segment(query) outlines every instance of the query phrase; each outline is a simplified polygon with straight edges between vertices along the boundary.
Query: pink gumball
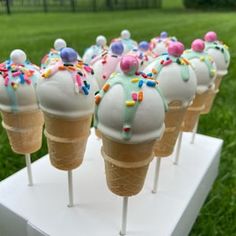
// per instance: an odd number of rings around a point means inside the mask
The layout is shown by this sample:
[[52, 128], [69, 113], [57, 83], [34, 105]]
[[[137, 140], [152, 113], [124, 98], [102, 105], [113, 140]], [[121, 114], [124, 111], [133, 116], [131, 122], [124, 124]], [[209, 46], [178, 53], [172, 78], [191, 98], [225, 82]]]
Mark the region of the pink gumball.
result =
[[213, 42], [217, 40], [217, 34], [215, 32], [211, 31], [207, 33], [206, 33], [204, 37], [204, 40], [208, 42]]
[[135, 74], [135, 73], [138, 69], [139, 65], [138, 60], [137, 61], [136, 57], [130, 55], [126, 55], [124, 56], [123, 56], [120, 63], [120, 67], [122, 71], [126, 74], [130, 75]]
[[191, 47], [193, 51], [198, 52], [202, 52], [204, 50], [205, 46], [204, 41], [200, 39], [197, 39], [193, 41]]
[[180, 42], [174, 42], [170, 43], [170, 44], [168, 48], [168, 51], [169, 55], [177, 57], [181, 56], [182, 52], [183, 54], [184, 49], [184, 45]]

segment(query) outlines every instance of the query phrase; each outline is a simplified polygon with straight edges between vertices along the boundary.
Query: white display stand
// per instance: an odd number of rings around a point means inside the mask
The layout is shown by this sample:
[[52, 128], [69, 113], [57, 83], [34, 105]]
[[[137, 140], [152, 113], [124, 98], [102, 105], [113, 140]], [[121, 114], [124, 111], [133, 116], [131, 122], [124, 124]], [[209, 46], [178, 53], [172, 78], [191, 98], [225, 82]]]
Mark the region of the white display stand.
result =
[[[32, 164], [32, 168], [35, 184], [32, 188], [27, 185], [27, 175], [25, 168], [0, 183], [0, 236], [40, 236], [44, 235], [57, 236], [118, 236], [121, 224], [122, 198], [111, 193], [107, 187], [105, 177], [104, 164], [100, 152], [101, 142], [95, 137], [93, 129], [88, 141], [87, 148], [83, 164], [74, 173], [75, 207], [71, 208], [66, 207], [68, 200], [67, 173], [56, 169], [50, 165], [48, 155]], [[171, 235], [184, 236], [188, 234], [210, 189], [217, 175], [221, 149], [223, 141], [218, 139], [201, 135], [196, 135], [195, 145], [190, 144], [192, 134], [184, 133], [179, 163], [177, 166], [172, 164], [173, 157], [162, 159], [160, 176], [157, 194], [152, 194], [153, 178], [155, 161], [151, 163], [144, 187], [140, 194], [129, 199], [129, 206], [127, 228], [127, 236], [167, 236]]]

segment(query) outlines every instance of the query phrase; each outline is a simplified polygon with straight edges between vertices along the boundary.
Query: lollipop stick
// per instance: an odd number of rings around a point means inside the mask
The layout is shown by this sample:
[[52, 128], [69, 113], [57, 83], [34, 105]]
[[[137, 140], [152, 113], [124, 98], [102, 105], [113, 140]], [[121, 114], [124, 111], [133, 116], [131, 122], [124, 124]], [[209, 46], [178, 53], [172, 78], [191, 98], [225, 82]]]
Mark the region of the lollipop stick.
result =
[[157, 157], [156, 158], [156, 163], [155, 170], [154, 183], [152, 193], [156, 193], [157, 192], [158, 182], [160, 170], [161, 158]]
[[25, 158], [27, 170], [28, 176], [28, 184], [29, 186], [33, 186], [32, 169], [31, 171], [31, 158], [30, 154], [25, 154]]
[[68, 207], [73, 207], [74, 204], [73, 199], [73, 181], [72, 170], [68, 170], [68, 186], [69, 202]]
[[182, 131], [181, 133], [180, 131], [179, 136], [177, 143], [177, 148], [175, 157], [174, 164], [177, 165], [179, 161], [180, 152], [182, 140]]
[[126, 235], [127, 220], [128, 204], [128, 198], [126, 195], [124, 198], [123, 196], [123, 201], [122, 216], [122, 222], [120, 234], [122, 236]]
[[195, 124], [192, 134], [191, 144], [194, 144], [196, 134], [198, 127], [199, 122], [199, 118], [198, 118]]

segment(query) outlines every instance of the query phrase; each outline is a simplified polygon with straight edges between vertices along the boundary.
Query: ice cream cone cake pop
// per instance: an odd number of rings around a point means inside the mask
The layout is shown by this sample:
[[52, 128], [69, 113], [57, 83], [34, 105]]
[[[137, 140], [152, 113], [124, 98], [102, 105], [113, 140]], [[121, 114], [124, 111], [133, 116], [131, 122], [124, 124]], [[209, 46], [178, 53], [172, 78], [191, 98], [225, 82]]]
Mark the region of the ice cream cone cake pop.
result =
[[172, 36], [170, 37], [167, 32], [163, 31], [160, 35], [152, 39], [151, 38], [150, 45], [150, 49], [155, 55], [159, 56], [163, 54], [168, 52], [168, 47], [171, 42], [175, 42], [177, 41], [176, 37]]
[[91, 124], [91, 120], [94, 110], [94, 91], [96, 82], [92, 76], [93, 70], [81, 61], [77, 61], [77, 52], [71, 48], [65, 48], [61, 50], [60, 55], [61, 59], [54, 65], [48, 68], [43, 72], [42, 77], [38, 84], [37, 90], [40, 106], [44, 114], [45, 120], [45, 134], [47, 138], [50, 159], [53, 166], [62, 170], [71, 170], [77, 168], [82, 163]]
[[91, 61], [91, 67], [92, 65], [94, 71], [94, 75], [96, 79], [100, 89], [101, 89], [111, 74], [115, 72], [118, 66], [121, 59], [121, 56], [124, 50], [123, 45], [121, 42], [114, 42], [113, 44], [112, 42], [111, 48], [109, 51], [100, 56], [98, 56]]
[[39, 68], [28, 61], [25, 52], [19, 49], [11, 51], [10, 59], [1, 64], [0, 65], [1, 78], [0, 81], [0, 108], [3, 120], [2, 125], [6, 129], [10, 144], [13, 151], [20, 154], [29, 154], [37, 151], [40, 149], [42, 141], [43, 116], [39, 108], [35, 90], [37, 83], [40, 78]]
[[208, 97], [208, 101], [205, 105], [205, 107], [202, 113], [205, 114], [209, 113], [211, 109], [216, 95], [219, 91], [219, 88], [222, 81], [222, 78], [228, 73], [228, 69], [230, 62], [230, 56], [228, 48], [228, 46], [217, 40], [217, 36], [216, 33], [211, 31], [211, 32], [206, 33], [204, 37], [205, 43], [205, 51], [212, 57], [216, 64], [217, 70], [217, 76], [215, 80], [215, 89]]
[[184, 122], [184, 126], [183, 130], [188, 132], [192, 131], [195, 125], [198, 120], [201, 113], [205, 109], [205, 104], [209, 102], [210, 96], [214, 94], [215, 88], [214, 82], [215, 82], [217, 72], [216, 65], [211, 56], [207, 54], [204, 50], [205, 46], [204, 41], [200, 39], [197, 39], [192, 42], [191, 50], [186, 50], [183, 56], [189, 60], [194, 69], [196, 75], [197, 81], [197, 88], [196, 95], [191, 106], [188, 109], [185, 115]]
[[192, 67], [186, 59], [181, 56], [184, 50], [183, 44], [179, 42], [174, 42], [169, 45], [168, 49], [168, 53], [161, 56], [154, 60], [144, 71], [148, 76], [158, 81], [160, 89], [168, 103], [168, 111], [166, 112], [165, 121], [166, 128], [163, 136], [161, 140], [156, 142], [154, 149], [155, 155], [158, 157], [164, 157], [168, 156], [173, 153], [174, 148], [181, 126], [185, 113], [192, 100], [195, 95], [197, 83], [195, 73], [192, 68]]
[[91, 64], [89, 63], [96, 57], [101, 55], [104, 51], [105, 50], [107, 50], [107, 39], [102, 35], [98, 35], [96, 39], [96, 43], [97, 44], [93, 45], [87, 49], [86, 49], [82, 59], [83, 59], [83, 62], [87, 64]]
[[153, 157], [153, 146], [156, 140], [161, 137], [164, 130], [164, 117], [165, 107], [163, 99], [160, 94], [156, 82], [152, 80], [145, 80], [142, 76], [135, 74], [138, 69], [138, 61], [134, 56], [126, 55], [121, 60], [121, 65], [122, 73], [118, 73], [111, 76], [104, 86], [100, 93], [96, 95], [96, 106], [95, 111], [97, 128], [101, 131], [103, 143], [102, 154], [105, 162], [106, 178], [109, 189], [114, 193], [120, 196], [131, 196], [139, 193], [142, 189], [149, 164]]

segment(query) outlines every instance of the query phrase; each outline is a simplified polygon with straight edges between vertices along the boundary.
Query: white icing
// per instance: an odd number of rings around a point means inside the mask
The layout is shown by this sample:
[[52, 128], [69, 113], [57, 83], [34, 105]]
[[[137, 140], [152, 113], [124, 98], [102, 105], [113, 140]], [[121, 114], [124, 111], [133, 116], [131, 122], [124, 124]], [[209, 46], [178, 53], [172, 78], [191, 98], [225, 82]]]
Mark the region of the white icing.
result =
[[[221, 51], [213, 48], [209, 48], [206, 52], [212, 57], [216, 64], [217, 69], [217, 73], [219, 76], [223, 76], [227, 74], [228, 73], [228, 69], [230, 61], [229, 61], [226, 63], [224, 55]], [[225, 50], [227, 54], [228, 52], [229, 54], [228, 50]]]
[[163, 101], [160, 95], [155, 88], [147, 87], [145, 84], [143, 87], [144, 99], [140, 104], [138, 108], [133, 121], [133, 125], [131, 127], [132, 131], [132, 135], [130, 140], [124, 140], [121, 133], [123, 126], [124, 108], [125, 110], [124, 99], [124, 91], [121, 85], [117, 84], [112, 87], [108, 91], [104, 96], [101, 101], [99, 105], [97, 114], [99, 122], [98, 123], [98, 129], [104, 134], [115, 140], [120, 142], [131, 143], [140, 143], [158, 139], [162, 136], [165, 127], [164, 124], [164, 106]]
[[[29, 84], [25, 83], [24, 84], [20, 84], [14, 92], [11, 92], [15, 95], [16, 107], [17, 108], [16, 112], [26, 112], [35, 110], [39, 109], [38, 103], [37, 101], [35, 89], [33, 83]], [[0, 110], [7, 112], [12, 112], [13, 105], [13, 101], [10, 94], [8, 92], [8, 87], [4, 85], [4, 80], [2, 76], [0, 76]], [[38, 71], [35, 71], [34, 76], [40, 79], [40, 75]], [[11, 87], [11, 84], [7, 86]], [[18, 77], [15, 78], [18, 79]]]
[[99, 46], [103, 47], [106, 46], [107, 42], [107, 39], [102, 35], [98, 35], [100, 36], [97, 36], [96, 40], [96, 44]]
[[[159, 87], [164, 96], [165, 97], [168, 104], [171, 102], [176, 101], [181, 101], [184, 107], [188, 106], [193, 99], [195, 95], [197, 87], [197, 81], [195, 73], [190, 65], [189, 67], [188, 65], [189, 71], [189, 79], [188, 81], [184, 81], [181, 75], [181, 66], [176, 63], [171, 63], [170, 65], [163, 67], [157, 75], [155, 75], [155, 79], [159, 82]], [[160, 62], [158, 59], [148, 65], [144, 71], [144, 73], [151, 73], [153, 68], [157, 68]]]
[[[216, 77], [216, 72], [214, 77], [210, 77], [209, 70], [205, 62], [200, 60], [199, 58], [194, 58], [192, 59], [188, 59], [193, 67], [194, 70], [196, 75], [197, 81], [197, 93], [200, 94], [201, 94], [207, 91], [214, 83]], [[213, 69], [216, 71], [216, 65], [214, 62], [212, 68]]]
[[24, 51], [20, 49], [16, 49], [12, 51], [10, 55], [10, 58], [14, 64], [24, 64], [27, 58], [27, 57]]
[[55, 50], [59, 51], [67, 46], [67, 45], [64, 39], [59, 38], [55, 40], [54, 45]]
[[40, 79], [38, 83], [37, 89], [37, 93], [39, 100], [41, 109], [45, 112], [49, 113], [53, 115], [62, 117], [67, 118], [76, 118], [86, 116], [92, 114], [94, 111], [94, 95], [96, 84], [95, 80], [90, 76], [92, 75], [87, 74], [87, 79], [90, 84], [91, 88], [89, 95], [85, 95], [81, 93], [76, 93], [73, 79], [70, 72], [66, 71], [59, 71], [50, 77], [46, 79]]

